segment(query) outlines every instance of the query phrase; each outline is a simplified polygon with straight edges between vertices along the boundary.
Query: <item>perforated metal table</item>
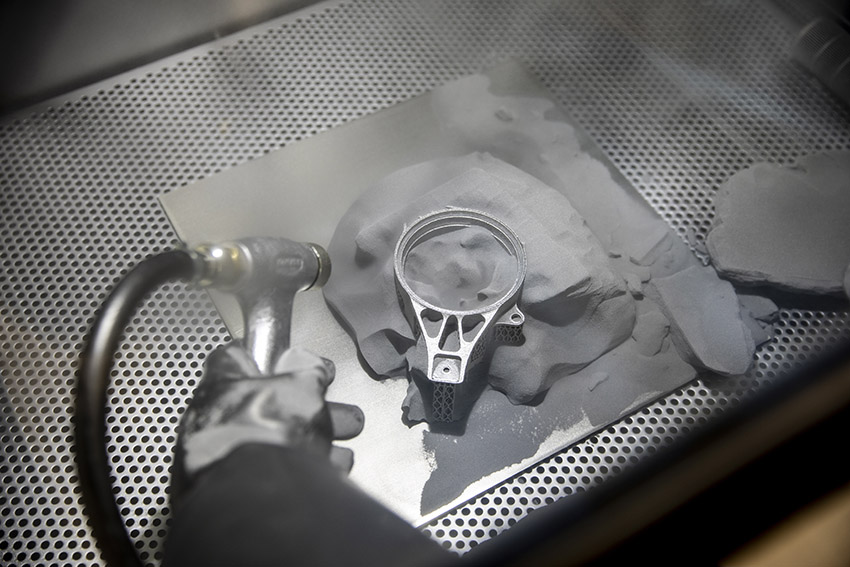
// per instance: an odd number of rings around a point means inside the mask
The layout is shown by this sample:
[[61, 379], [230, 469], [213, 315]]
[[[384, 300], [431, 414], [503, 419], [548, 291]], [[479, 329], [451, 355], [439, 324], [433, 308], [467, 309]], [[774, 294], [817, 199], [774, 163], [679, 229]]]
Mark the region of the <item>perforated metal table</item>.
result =
[[[0, 129], [0, 442], [0, 561], [5, 565], [93, 565], [101, 563], [83, 516], [73, 459], [72, 412], [76, 369], [87, 329], [106, 292], [136, 261], [171, 246], [176, 238], [155, 196], [510, 58], [521, 59], [586, 129], [631, 182], [697, 253], [712, 219], [711, 194], [731, 173], [758, 161], [785, 163], [813, 150], [850, 149], [850, 111], [790, 60], [787, 50], [798, 25], [773, 3], [722, 0], [679, 2], [404, 2], [378, 0], [325, 2], [7, 117]], [[743, 379], [701, 379], [534, 467], [426, 526], [425, 533], [460, 553], [500, 533], [535, 508], [599, 484], [718, 416], [741, 400], [850, 337], [850, 316], [842, 303], [810, 301], [806, 308], [783, 308], [774, 340], [759, 350], [753, 370]], [[200, 375], [205, 354], [229, 337], [206, 295], [175, 283], [162, 288], [144, 303], [126, 334], [115, 362], [108, 428], [117, 497], [131, 533], [149, 564], [158, 564], [169, 516], [167, 487], [176, 425]]]

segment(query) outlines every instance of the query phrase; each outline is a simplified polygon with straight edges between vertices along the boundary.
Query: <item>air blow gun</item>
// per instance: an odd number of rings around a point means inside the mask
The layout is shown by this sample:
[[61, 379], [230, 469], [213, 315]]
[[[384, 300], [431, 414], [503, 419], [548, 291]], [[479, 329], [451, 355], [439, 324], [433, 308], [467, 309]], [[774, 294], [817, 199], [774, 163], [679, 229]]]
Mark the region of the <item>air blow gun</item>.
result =
[[111, 490], [110, 469], [106, 443], [106, 412], [110, 372], [113, 356], [125, 327], [143, 297], [161, 284], [174, 279], [192, 282], [203, 287], [211, 287], [233, 294], [241, 306], [245, 328], [244, 347], [251, 355], [261, 373], [270, 373], [275, 362], [289, 346], [293, 304], [296, 292], [320, 287], [328, 281], [331, 267], [328, 253], [318, 245], [279, 238], [247, 238], [225, 243], [202, 245], [192, 250], [177, 249], [161, 253], [141, 262], [119, 282], [105, 301], [93, 326], [83, 358], [78, 382], [75, 433], [80, 482], [94, 534], [108, 564], [140, 566], [142, 563], [127, 532]]

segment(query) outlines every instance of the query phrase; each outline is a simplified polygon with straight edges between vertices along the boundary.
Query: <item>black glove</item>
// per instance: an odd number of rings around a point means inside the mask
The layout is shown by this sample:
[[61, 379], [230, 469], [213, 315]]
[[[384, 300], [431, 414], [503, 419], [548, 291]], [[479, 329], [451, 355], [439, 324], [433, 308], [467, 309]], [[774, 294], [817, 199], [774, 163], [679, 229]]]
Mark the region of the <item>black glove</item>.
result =
[[206, 362], [205, 373], [184, 416], [177, 445], [173, 497], [180, 493], [196, 474], [245, 444], [260, 443], [295, 448], [330, 459], [337, 468], [347, 473], [353, 464], [353, 453], [348, 449], [332, 446], [333, 439], [350, 439], [361, 432], [364, 418], [361, 410], [356, 406], [325, 402], [325, 393], [334, 376], [333, 362], [297, 348], [289, 349], [278, 359], [272, 376], [261, 376], [255, 363], [241, 346], [232, 343], [212, 351]]
[[403, 565], [413, 567], [453, 565], [456, 558], [355, 487], [322, 460], [330, 459], [340, 470], [349, 471], [353, 462], [351, 452], [331, 445], [332, 440], [354, 437], [363, 427], [363, 414], [356, 406], [326, 403], [323, 396], [334, 375], [332, 363], [298, 348], [283, 353], [271, 376], [262, 376], [246, 351], [234, 344], [214, 351], [207, 360], [206, 372], [183, 419], [172, 480], [173, 515], [163, 561], [163, 566], [188, 567], [311, 565]]

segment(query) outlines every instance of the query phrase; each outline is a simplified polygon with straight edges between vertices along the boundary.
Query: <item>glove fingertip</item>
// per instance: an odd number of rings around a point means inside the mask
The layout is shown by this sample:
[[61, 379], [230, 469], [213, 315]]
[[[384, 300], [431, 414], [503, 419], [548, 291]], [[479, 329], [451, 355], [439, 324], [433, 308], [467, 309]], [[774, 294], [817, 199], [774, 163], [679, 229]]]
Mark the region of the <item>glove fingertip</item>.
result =
[[350, 439], [358, 435], [363, 429], [365, 421], [365, 417], [362, 411], [358, 406], [333, 402], [329, 402], [328, 405], [333, 431], [334, 438], [340, 440]]
[[350, 473], [354, 463], [354, 454], [351, 449], [342, 447], [332, 446], [329, 457], [331, 464], [342, 473], [346, 475]]
[[331, 360], [324, 357], [320, 357], [325, 367], [327, 375], [327, 385], [334, 381], [335, 375], [335, 363]]

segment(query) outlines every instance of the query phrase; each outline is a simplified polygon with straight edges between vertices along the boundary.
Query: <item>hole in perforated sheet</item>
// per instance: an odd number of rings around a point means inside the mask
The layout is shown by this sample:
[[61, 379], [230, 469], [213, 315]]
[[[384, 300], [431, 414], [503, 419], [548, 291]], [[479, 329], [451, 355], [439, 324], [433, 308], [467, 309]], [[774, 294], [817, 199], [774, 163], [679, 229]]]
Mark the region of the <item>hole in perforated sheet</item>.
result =
[[746, 397], [833, 348], [841, 341], [850, 340], [850, 325], [845, 314], [794, 310], [784, 310], [777, 324], [775, 339], [759, 351], [754, 368], [743, 377], [698, 380], [593, 435], [583, 442], [540, 462], [534, 467], [479, 496], [426, 526], [424, 531], [450, 549], [461, 554], [508, 528], [533, 510], [576, 492], [588, 490], [628, 468], [710, 420], [715, 419]]
[[[157, 69], [151, 67], [115, 85], [92, 91], [0, 127], [0, 319], [2, 454], [0, 461], [0, 564], [95, 564], [100, 561], [82, 514], [71, 447], [74, 377], [84, 337], [98, 304], [118, 277], [143, 257], [170, 246], [175, 236], [155, 196], [254, 158], [279, 147], [388, 106], [508, 57], [522, 58], [664, 218], [698, 250], [712, 218], [711, 197], [718, 184], [735, 171], [758, 160], [786, 162], [807, 151], [850, 148], [847, 112], [784, 56], [790, 33], [768, 9], [756, 3], [699, 2], [664, 5], [647, 1], [614, 6], [603, 3], [415, 3], [386, 1], [374, 3], [344, 3], [279, 22]], [[158, 564], [168, 516], [167, 489], [176, 424], [201, 374], [204, 355], [228, 337], [207, 296], [179, 284], [166, 285], [144, 303], [126, 332], [114, 367], [108, 430], [118, 499], [129, 528], [147, 562]], [[694, 383], [523, 473], [425, 527], [427, 533], [459, 553], [493, 536], [535, 508], [593, 486], [718, 415], [746, 395], [849, 336], [847, 314], [784, 310], [775, 340], [760, 351], [757, 366], [743, 379]]]

